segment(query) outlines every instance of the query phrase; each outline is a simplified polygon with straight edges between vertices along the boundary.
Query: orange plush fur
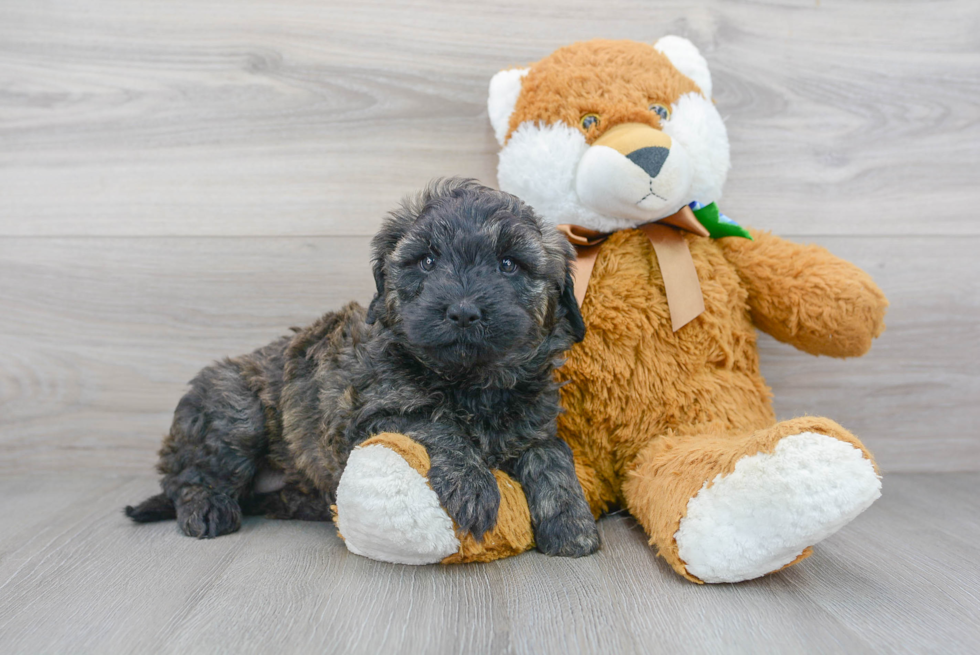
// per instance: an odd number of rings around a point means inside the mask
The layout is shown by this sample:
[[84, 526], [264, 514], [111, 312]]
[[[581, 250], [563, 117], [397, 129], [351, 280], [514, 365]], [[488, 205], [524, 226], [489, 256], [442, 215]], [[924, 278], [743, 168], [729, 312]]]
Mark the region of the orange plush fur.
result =
[[578, 126], [582, 115], [595, 114], [601, 117], [600, 123], [586, 131], [586, 142], [591, 143], [610, 126], [631, 122], [645, 123], [655, 128], [660, 128], [659, 116], [648, 109], [650, 104], [657, 103], [668, 107], [686, 92], [701, 92], [694, 82], [676, 70], [667, 58], [651, 48], [637, 49], [637, 44], [624, 41], [594, 40], [561, 48], [533, 66], [523, 82], [521, 94], [511, 118], [509, 134], [525, 122], [555, 123], [559, 121], [571, 126]]
[[[883, 330], [887, 299], [865, 272], [819, 247], [794, 244], [765, 232], [752, 231], [753, 239], [731, 238], [712, 239], [685, 233], [704, 297], [705, 312], [674, 333], [660, 269], [649, 239], [637, 228], [612, 233], [598, 254], [582, 308], [587, 330], [585, 340], [570, 351], [566, 364], [558, 371], [566, 413], [559, 418], [559, 433], [574, 451], [578, 476], [595, 515], [623, 506], [642, 524], [654, 546], [678, 573], [698, 583], [679, 555], [675, 535], [693, 497], [735, 469], [736, 462], [748, 456], [772, 452], [781, 438], [809, 431], [849, 443], [873, 463], [871, 454], [856, 437], [830, 419], [809, 417], [776, 422], [770, 391], [759, 370], [756, 328], [811, 354], [844, 357], [862, 356]], [[670, 107], [681, 95], [702, 90], [650, 45], [628, 42], [592, 41], [562, 48], [532, 66], [523, 80], [506, 137], [523, 124], [549, 125], [560, 122], [582, 131], [590, 144], [609, 128], [629, 121], [660, 129], [660, 118], [648, 108], [654, 102]], [[468, 542], [461, 554], [446, 561], [489, 560], [531, 547], [526, 506], [509, 495], [499, 514], [510, 547], [499, 549]], [[584, 130], [580, 118], [593, 112], [601, 117], [599, 123]], [[811, 554], [807, 547], [789, 566]]]
[[705, 299], [706, 312], [676, 333], [672, 331], [661, 275], [649, 240], [638, 229], [616, 232], [601, 249], [582, 310], [588, 329], [585, 341], [575, 347], [558, 375], [570, 383], [563, 387], [563, 403], [568, 411], [559, 419], [559, 432], [574, 450], [590, 503], [597, 516], [613, 506], [624, 505], [647, 530], [651, 542], [678, 572], [693, 580], [678, 557], [674, 537], [689, 501], [706, 481], [731, 472], [740, 456], [771, 451], [780, 437], [809, 430], [844, 440], [872, 456], [855, 437], [829, 419], [797, 419], [776, 424], [769, 390], [759, 370], [755, 327], [766, 328], [776, 337], [811, 353], [842, 357], [862, 355], [884, 328], [885, 297], [864, 272], [818, 247], [796, 245], [769, 234], [753, 231], [754, 241], [731, 238], [716, 240], [687, 235]]
[[[572, 446], [583, 486], [596, 516], [615, 506], [625, 506], [647, 530], [651, 542], [678, 572], [693, 580], [680, 558], [674, 536], [691, 498], [718, 476], [731, 473], [740, 457], [771, 452], [781, 437], [808, 431], [835, 437], [872, 456], [858, 439], [829, 419], [808, 418], [776, 423], [770, 392], [759, 370], [756, 327], [808, 353], [842, 357], [862, 356], [884, 329], [885, 297], [867, 274], [819, 247], [796, 245], [767, 233], [752, 231], [754, 240], [735, 238], [710, 239], [686, 234], [704, 297], [705, 313], [673, 333], [661, 273], [651, 244], [640, 230], [622, 230], [611, 235], [598, 255], [582, 309], [588, 330], [585, 341], [573, 348], [559, 375], [564, 382], [563, 403], [568, 412], [559, 419], [559, 434]], [[670, 107], [682, 94], [701, 91], [692, 80], [678, 71], [667, 57], [646, 43], [597, 40], [563, 47], [531, 66], [522, 82], [506, 137], [523, 124], [549, 125], [559, 122], [582, 130], [589, 145], [616, 124], [641, 123], [660, 130], [662, 120], [647, 108], [655, 102]], [[583, 115], [598, 114], [599, 122], [585, 130], [580, 122]]]

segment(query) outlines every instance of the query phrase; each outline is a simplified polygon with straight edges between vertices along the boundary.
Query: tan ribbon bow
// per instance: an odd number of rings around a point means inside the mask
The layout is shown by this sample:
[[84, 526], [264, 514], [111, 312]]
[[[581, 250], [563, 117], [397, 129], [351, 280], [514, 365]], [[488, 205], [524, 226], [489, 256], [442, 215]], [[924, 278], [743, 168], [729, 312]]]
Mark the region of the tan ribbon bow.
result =
[[[709, 232], [697, 219], [691, 209], [686, 206], [676, 213], [652, 223], [641, 225], [637, 228], [647, 235], [655, 251], [663, 278], [673, 331], [675, 332], [701, 314], [705, 308], [702, 292], [688, 244], [679, 229], [704, 237], [709, 237]], [[574, 292], [579, 305], [583, 303], [586, 291], [601, 245], [610, 235], [574, 225], [563, 224], [556, 226], [576, 248], [577, 258], [574, 276]]]

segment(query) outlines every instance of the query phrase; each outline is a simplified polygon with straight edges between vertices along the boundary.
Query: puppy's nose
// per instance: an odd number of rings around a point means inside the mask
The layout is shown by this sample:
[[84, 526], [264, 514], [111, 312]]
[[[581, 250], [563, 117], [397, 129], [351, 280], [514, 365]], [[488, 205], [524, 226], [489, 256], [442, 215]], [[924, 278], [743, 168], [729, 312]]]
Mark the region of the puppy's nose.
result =
[[634, 151], [626, 155], [628, 159], [637, 165], [642, 169], [652, 178], [657, 177], [665, 162], [670, 152], [668, 148], [662, 147], [645, 147]]
[[465, 328], [477, 322], [481, 319], [481, 313], [478, 307], [472, 301], [464, 300], [455, 303], [448, 308], [447, 313], [447, 318], [461, 328]]

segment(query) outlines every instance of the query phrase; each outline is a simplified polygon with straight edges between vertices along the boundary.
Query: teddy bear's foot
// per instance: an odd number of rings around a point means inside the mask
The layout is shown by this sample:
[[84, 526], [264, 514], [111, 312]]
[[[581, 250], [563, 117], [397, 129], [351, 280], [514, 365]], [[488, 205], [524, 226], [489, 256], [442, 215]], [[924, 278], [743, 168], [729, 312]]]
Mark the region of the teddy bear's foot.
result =
[[386, 433], [373, 437], [354, 449], [349, 458], [337, 490], [335, 518], [339, 532], [351, 552], [377, 560], [406, 564], [455, 563], [490, 561], [521, 553], [534, 547], [529, 509], [521, 486], [501, 471], [493, 471], [500, 495], [497, 523], [478, 543], [470, 534], [459, 529], [441, 505], [427, 478], [431, 463], [425, 448], [405, 435]]
[[880, 481], [871, 462], [855, 447], [832, 437], [812, 432], [805, 432], [781, 438], [773, 453], [760, 453], [740, 459], [731, 474], [716, 477], [711, 486], [705, 485], [688, 504], [686, 517], [682, 519], [675, 537], [680, 558], [685, 562], [688, 573], [706, 582], [733, 582], [752, 579], [780, 569], [804, 557], [808, 548], [836, 532], [870, 506], [880, 495]]
[[870, 455], [859, 440], [834, 422], [816, 417], [783, 422], [764, 430], [741, 436], [709, 435], [659, 438], [640, 456], [623, 489], [630, 510], [645, 527], [662, 556], [681, 574], [695, 582], [736, 582], [756, 578], [798, 562], [810, 554], [810, 547], [843, 527], [880, 497], [880, 480]]
[[419, 469], [428, 471], [428, 457], [423, 447], [403, 435], [384, 435], [374, 438], [352, 451], [337, 489], [336, 520], [338, 529], [350, 551], [369, 558], [389, 562], [415, 565], [436, 563], [459, 551], [460, 545], [451, 519], [441, 506], [438, 498]]

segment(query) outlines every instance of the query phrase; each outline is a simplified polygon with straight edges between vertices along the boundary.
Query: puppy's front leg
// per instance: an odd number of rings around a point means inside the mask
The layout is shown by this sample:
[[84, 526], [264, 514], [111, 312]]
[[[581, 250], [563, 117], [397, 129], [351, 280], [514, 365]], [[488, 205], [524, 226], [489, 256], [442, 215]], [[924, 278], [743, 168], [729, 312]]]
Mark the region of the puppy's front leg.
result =
[[426, 447], [430, 457], [431, 466], [428, 476], [429, 482], [445, 509], [462, 530], [470, 532], [477, 541], [482, 541], [483, 535], [495, 526], [500, 503], [500, 493], [495, 477], [483, 461], [475, 447], [464, 439], [457, 436], [451, 437], [431, 430], [408, 434]]
[[543, 554], [576, 557], [590, 554], [599, 549], [600, 541], [596, 524], [575, 471], [572, 452], [566, 443], [556, 438], [549, 438], [530, 447], [518, 458], [512, 469], [512, 474], [523, 486], [528, 503], [537, 547]]

